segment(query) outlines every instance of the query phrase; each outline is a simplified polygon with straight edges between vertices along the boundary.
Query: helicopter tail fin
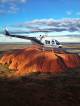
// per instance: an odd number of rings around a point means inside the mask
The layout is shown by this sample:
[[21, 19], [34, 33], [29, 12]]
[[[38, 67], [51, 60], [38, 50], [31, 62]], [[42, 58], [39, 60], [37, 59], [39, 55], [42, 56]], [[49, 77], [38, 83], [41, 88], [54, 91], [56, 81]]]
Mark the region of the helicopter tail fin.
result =
[[5, 35], [8, 36], [11, 34], [9, 33], [7, 27], [5, 30]]

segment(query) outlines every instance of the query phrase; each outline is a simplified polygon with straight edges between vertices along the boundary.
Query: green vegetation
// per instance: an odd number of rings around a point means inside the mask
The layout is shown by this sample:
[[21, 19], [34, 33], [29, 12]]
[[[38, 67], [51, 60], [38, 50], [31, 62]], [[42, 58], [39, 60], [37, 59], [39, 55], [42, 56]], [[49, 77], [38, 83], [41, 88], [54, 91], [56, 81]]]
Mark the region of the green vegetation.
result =
[[8, 67], [8, 65], [1, 65], [0, 63], [0, 77], [6, 78], [4, 77], [10, 77], [14, 72], [14, 70], [10, 70]]

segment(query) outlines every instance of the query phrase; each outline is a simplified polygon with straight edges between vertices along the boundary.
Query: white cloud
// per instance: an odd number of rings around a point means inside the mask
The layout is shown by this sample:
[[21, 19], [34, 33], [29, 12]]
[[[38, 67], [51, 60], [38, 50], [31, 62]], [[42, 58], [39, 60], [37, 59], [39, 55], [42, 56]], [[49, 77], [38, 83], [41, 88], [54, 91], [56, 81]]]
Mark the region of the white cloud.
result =
[[5, 10], [0, 10], [0, 13], [1, 15], [5, 13]]
[[70, 19], [72, 18], [66, 19], [56, 20], [52, 18], [48, 19], [37, 19], [29, 22], [25, 22], [20, 24], [17, 24], [16, 27], [24, 27], [30, 31], [28, 32], [59, 32], [66, 31], [73, 32], [77, 31], [80, 32], [80, 18], [75, 19], [77, 18]]
[[76, 15], [79, 16], [80, 16], [80, 12], [77, 12]]
[[[0, 0], [0, 14], [13, 13], [15, 13], [19, 11], [20, 9], [20, 7], [18, 7], [18, 4], [20, 4], [24, 5], [27, 1], [28, 0]], [[6, 5], [7, 5], [7, 6], [6, 7]]]
[[28, 0], [21, 0], [22, 3], [24, 3]]
[[74, 12], [76, 11], [66, 11], [66, 14], [69, 16], [73, 15], [78, 16], [80, 16], [80, 11]]
[[72, 16], [72, 11], [67, 11], [66, 14], [70, 16], [71, 14]]
[[16, 13], [19, 9], [20, 8], [14, 7], [10, 7], [8, 11], [8, 13]]
[[14, 2], [21, 3], [19, 2], [24, 3], [28, 0], [0, 0], [0, 3], [7, 3]]

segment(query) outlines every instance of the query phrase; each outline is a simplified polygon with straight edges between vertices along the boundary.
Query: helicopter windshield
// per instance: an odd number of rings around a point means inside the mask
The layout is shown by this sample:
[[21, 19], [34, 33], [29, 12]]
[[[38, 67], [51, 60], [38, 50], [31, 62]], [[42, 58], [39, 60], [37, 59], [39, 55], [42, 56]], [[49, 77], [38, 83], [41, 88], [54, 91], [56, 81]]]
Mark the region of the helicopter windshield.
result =
[[55, 43], [53, 39], [52, 42], [53, 45]]
[[59, 45], [61, 44], [56, 40], [55, 41], [57, 45]]

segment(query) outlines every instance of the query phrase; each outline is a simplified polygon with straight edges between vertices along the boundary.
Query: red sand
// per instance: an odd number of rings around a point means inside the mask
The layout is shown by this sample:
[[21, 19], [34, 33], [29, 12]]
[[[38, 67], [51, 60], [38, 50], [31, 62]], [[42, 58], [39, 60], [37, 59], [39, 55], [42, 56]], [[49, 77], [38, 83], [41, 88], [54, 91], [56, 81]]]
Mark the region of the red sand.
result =
[[76, 55], [78, 54], [73, 54], [67, 53], [63, 51], [59, 52], [54, 50], [52, 51], [42, 51], [42, 47], [36, 46], [31, 46], [31, 47], [23, 49], [19, 49], [15, 50], [14, 51], [9, 53], [9, 52], [4, 54], [0, 61], [1, 64], [7, 64], [9, 65], [9, 69], [15, 69], [15, 75], [20, 75], [22, 76], [29, 73], [34, 72], [44, 72], [57, 73], [64, 72], [68, 69], [80, 67], [80, 56]]

